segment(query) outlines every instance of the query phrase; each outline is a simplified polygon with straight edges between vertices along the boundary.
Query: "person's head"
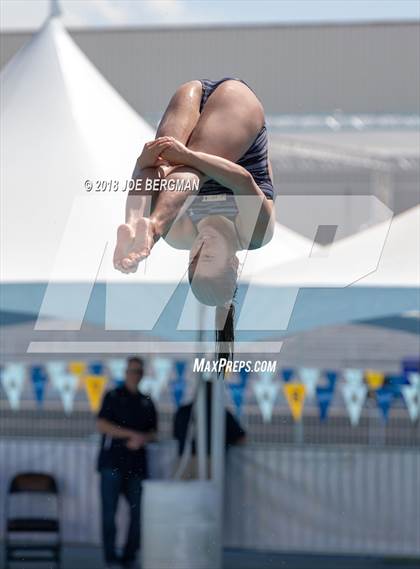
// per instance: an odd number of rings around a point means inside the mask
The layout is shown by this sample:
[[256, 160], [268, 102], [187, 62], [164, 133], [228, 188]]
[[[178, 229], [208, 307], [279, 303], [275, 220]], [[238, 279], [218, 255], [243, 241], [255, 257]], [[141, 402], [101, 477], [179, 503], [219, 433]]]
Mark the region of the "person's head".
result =
[[201, 303], [210, 306], [216, 306], [216, 331], [217, 353], [219, 359], [223, 357], [231, 359], [233, 352], [234, 330], [234, 307], [233, 300], [236, 292], [239, 261], [236, 255], [237, 246], [236, 235], [232, 223], [220, 216], [210, 216], [198, 224], [199, 231], [190, 251], [189, 278], [190, 285], [194, 295]]
[[127, 365], [125, 375], [125, 384], [128, 389], [132, 391], [137, 391], [140, 382], [143, 376], [144, 371], [144, 367], [143, 360], [138, 357], [130, 357], [127, 361]]
[[[197, 226], [198, 232], [190, 251], [189, 279], [194, 293], [203, 303], [213, 306], [219, 305], [233, 298], [232, 281], [236, 282], [239, 261], [236, 255], [237, 246], [236, 235], [232, 222], [221, 216], [211, 215], [200, 221]], [[218, 287], [216, 281], [220, 281]]]

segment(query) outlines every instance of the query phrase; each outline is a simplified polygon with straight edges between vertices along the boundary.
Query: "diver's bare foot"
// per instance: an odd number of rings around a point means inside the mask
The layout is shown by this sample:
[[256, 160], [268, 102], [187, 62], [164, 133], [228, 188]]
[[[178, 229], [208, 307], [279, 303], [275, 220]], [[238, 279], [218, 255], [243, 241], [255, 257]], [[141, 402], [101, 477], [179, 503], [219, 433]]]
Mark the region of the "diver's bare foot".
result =
[[123, 272], [128, 272], [122, 267], [122, 262], [127, 256], [131, 250], [132, 246], [134, 242], [135, 234], [134, 228], [127, 224], [123, 224], [118, 227], [117, 234], [117, 241], [116, 246], [114, 252], [113, 260], [114, 268]]
[[[150, 255], [151, 250], [155, 242], [154, 223], [148, 218], [140, 218], [136, 223], [134, 227], [134, 235], [133, 230], [132, 226], [128, 226], [132, 236], [132, 240], [129, 249], [121, 260], [119, 264], [121, 268], [124, 272], [135, 272], [139, 263], [140, 262]], [[126, 230], [121, 229], [123, 240], [125, 240]], [[120, 225], [119, 232], [121, 227], [125, 227]]]

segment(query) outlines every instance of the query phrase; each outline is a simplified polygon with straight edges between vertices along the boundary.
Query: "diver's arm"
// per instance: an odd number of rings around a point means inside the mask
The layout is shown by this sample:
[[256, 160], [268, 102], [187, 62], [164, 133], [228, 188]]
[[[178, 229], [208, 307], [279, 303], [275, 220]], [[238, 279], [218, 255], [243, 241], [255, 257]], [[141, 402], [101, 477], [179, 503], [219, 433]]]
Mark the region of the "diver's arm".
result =
[[[238, 197], [237, 201], [239, 210], [237, 225], [239, 231], [243, 237], [244, 246], [252, 248], [260, 247], [269, 241], [273, 234], [275, 222], [274, 213], [274, 202], [268, 199], [258, 186], [249, 172], [241, 166], [218, 156], [200, 152], [192, 151], [188, 149], [190, 154], [188, 164], [207, 175], [222, 185], [232, 190]], [[240, 196], [251, 196], [242, 200]]]
[[[242, 241], [252, 248], [260, 247], [271, 239], [274, 226], [274, 206], [273, 201], [268, 199], [255, 182], [251, 174], [243, 167], [224, 158], [211, 154], [192, 150], [172, 137], [163, 137], [161, 142], [170, 140], [171, 144], [165, 147], [161, 157], [173, 164], [181, 164], [195, 169], [229, 189], [238, 196], [237, 200], [239, 212], [237, 219], [237, 225], [240, 232], [243, 237]], [[243, 196], [249, 196], [248, 200], [239, 198]]]
[[264, 194], [255, 182], [250, 172], [241, 166], [224, 158], [211, 154], [195, 151], [188, 149], [189, 155], [187, 159], [188, 165], [193, 167], [207, 175], [225, 187], [230, 189], [236, 194], [257, 196], [266, 199]]

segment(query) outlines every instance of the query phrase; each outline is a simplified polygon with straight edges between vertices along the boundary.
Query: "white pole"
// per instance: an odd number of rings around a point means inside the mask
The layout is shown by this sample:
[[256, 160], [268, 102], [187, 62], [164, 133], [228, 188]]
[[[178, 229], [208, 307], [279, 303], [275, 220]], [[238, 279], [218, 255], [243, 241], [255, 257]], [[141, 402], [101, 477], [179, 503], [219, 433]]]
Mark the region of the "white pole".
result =
[[225, 461], [225, 425], [226, 421], [225, 398], [225, 392], [224, 379], [215, 377], [213, 378], [212, 401], [212, 422], [211, 427], [212, 431], [211, 462], [211, 472], [212, 480], [216, 485], [218, 500], [216, 506], [218, 510], [218, 527], [219, 533], [218, 538], [220, 546], [219, 549], [220, 554], [219, 563], [219, 567], [222, 567], [223, 538], [224, 504], [224, 483]]
[[[207, 416], [206, 387], [202, 373], [199, 373], [197, 379], [197, 391], [196, 414], [195, 418], [197, 427], [196, 432], [196, 451], [198, 459], [198, 475], [200, 480], [204, 480], [207, 479]], [[203, 337], [204, 321], [206, 308], [204, 304], [199, 303], [198, 334], [198, 346], [197, 353], [200, 354], [201, 348], [201, 344]]]

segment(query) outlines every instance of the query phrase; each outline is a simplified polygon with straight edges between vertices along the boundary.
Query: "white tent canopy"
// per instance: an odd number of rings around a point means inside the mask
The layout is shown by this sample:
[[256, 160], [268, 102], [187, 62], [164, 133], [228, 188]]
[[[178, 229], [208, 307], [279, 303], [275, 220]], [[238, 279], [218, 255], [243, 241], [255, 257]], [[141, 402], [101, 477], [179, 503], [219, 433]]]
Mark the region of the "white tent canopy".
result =
[[[68, 35], [58, 18], [52, 17], [12, 59], [1, 73], [1, 161], [2, 165], [1, 278], [3, 282], [44, 282], [49, 280], [65, 226], [76, 197], [89, 196], [87, 201], [92, 215], [90, 231], [84, 236], [87, 241], [95, 231], [95, 202], [98, 194], [85, 192], [85, 180], [129, 180], [137, 157], [145, 141], [154, 139], [154, 131], [124, 100], [102, 76]], [[107, 193], [107, 207], [115, 211], [120, 222], [124, 217], [125, 193]]]
[[[296, 259], [261, 272], [252, 280], [256, 284], [285, 287], [289, 286], [310, 287], [347, 286], [356, 281], [352, 286], [413, 287], [420, 287], [420, 205], [397, 216], [330, 245], [323, 256]], [[366, 267], [366, 274], [362, 273]]]
[[261, 272], [252, 279], [254, 287], [241, 314], [239, 326], [248, 330], [256, 321], [260, 330], [272, 331], [266, 335], [274, 336], [287, 329], [288, 334], [328, 325], [355, 321], [381, 318], [420, 309], [420, 272], [419, 268], [420, 250], [420, 205], [389, 221], [385, 221], [357, 234], [333, 244], [320, 255], [298, 259]]

